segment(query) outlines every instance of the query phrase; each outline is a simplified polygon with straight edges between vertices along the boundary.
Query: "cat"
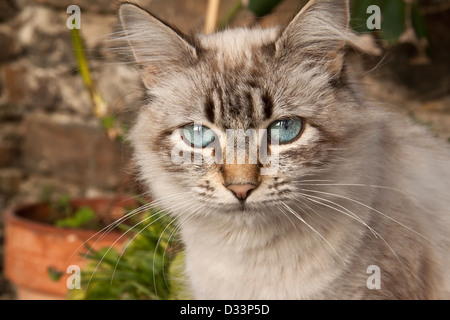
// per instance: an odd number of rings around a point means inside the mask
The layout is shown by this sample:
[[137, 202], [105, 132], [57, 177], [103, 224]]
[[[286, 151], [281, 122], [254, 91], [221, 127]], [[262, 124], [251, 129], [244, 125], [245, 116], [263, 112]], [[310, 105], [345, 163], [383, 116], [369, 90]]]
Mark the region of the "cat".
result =
[[[357, 44], [349, 27], [349, 2], [344, 0], [310, 0], [286, 27], [229, 29], [208, 35], [187, 36], [135, 4], [122, 3], [119, 8], [119, 20], [141, 76], [146, 98], [129, 136], [140, 178], [157, 204], [176, 218], [185, 251], [185, 270], [190, 293], [194, 299], [443, 299], [448, 297], [449, 279], [448, 263], [450, 200], [450, 152], [448, 144], [433, 137], [423, 128], [366, 101], [345, 59], [346, 47]], [[245, 146], [235, 140], [244, 134]], [[236, 156], [240, 151], [244, 161], [238, 162]]]

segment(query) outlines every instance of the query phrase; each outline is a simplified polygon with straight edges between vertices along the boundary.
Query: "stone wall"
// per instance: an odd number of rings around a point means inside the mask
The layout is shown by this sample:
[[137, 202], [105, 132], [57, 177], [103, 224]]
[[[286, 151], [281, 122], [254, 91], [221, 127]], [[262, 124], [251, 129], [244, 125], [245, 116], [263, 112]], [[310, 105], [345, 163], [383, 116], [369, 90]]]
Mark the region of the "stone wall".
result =
[[[52, 189], [58, 194], [68, 193], [74, 196], [91, 196], [114, 191], [128, 173], [129, 151], [124, 142], [110, 140], [93, 114], [91, 101], [80, 76], [72, 45], [70, 32], [66, 25], [66, 8], [73, 3], [81, 7], [81, 34], [83, 38], [93, 77], [111, 113], [128, 120], [126, 106], [132, 105], [138, 97], [138, 91], [132, 83], [137, 83], [135, 73], [122, 64], [116, 62], [104, 43], [107, 35], [114, 31], [116, 21], [114, 1], [39, 0], [31, 1], [7, 0], [0, 5], [0, 108], [0, 209], [12, 200], [23, 202], [37, 200], [44, 190]], [[193, 27], [202, 23], [205, 1], [139, 1], [141, 5], [158, 11], [167, 16], [176, 8], [182, 8], [188, 17], [185, 21], [191, 23], [186, 27]]]

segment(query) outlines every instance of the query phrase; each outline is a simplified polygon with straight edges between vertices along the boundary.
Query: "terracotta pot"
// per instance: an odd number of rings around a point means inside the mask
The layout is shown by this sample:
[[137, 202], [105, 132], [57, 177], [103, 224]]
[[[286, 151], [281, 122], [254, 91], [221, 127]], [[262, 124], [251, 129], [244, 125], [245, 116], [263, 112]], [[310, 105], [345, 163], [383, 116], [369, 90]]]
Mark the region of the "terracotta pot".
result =
[[[95, 249], [112, 246], [118, 249], [126, 241], [126, 237], [119, 238], [121, 234], [117, 231], [113, 231], [105, 235], [95, 231], [78, 229], [60, 228], [44, 222], [48, 217], [51, 211], [48, 205], [42, 203], [7, 209], [4, 213], [5, 233], [4, 271], [7, 278], [16, 286], [18, 299], [64, 299], [68, 291], [66, 279], [74, 273], [68, 273], [68, 266], [75, 265], [81, 268], [88, 261], [82, 257], [86, 251], [85, 241]], [[90, 206], [96, 213], [106, 212], [111, 204], [111, 200], [103, 198], [95, 199], [80, 199], [71, 201], [71, 205], [76, 209], [83, 206]], [[132, 200], [118, 202], [110, 211], [121, 216], [127, 211], [122, 206], [131, 204]], [[58, 281], [53, 281], [49, 275], [49, 268], [64, 273]]]

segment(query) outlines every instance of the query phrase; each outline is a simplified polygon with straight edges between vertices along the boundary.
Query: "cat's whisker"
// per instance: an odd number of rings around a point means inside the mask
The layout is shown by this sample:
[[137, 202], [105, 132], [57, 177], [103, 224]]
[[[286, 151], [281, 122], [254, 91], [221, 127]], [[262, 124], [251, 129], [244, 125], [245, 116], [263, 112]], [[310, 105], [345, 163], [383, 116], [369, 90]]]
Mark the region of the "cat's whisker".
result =
[[363, 203], [359, 201], [348, 197], [333, 193], [315, 190], [304, 189], [300, 189], [303, 191], [317, 193], [326, 195], [343, 199], [347, 200], [362, 206], [379, 214], [385, 217], [395, 223], [396, 223], [401, 226], [419, 236], [433, 244], [436, 245], [433, 241], [423, 235], [410, 227], [391, 217], [385, 213], [380, 211], [373, 207]]
[[[157, 206], [164, 200], [168, 198], [175, 198], [183, 194], [177, 194], [176, 196], [172, 195], [165, 197], [163, 197], [155, 201], [151, 201], [151, 202], [143, 205], [133, 210], [122, 217], [116, 220], [103, 228], [90, 237], [79, 246], [70, 257], [68, 260], [70, 260], [73, 256], [75, 254], [92, 239], [97, 238], [91, 247], [90, 245], [85, 255], [84, 253], [83, 259], [85, 259], [88, 254], [92, 251], [92, 247], [96, 245], [100, 241], [109, 233], [114, 229], [120, 224], [142, 212], [147, 210], [153, 206]], [[100, 237], [97, 236], [100, 234]], [[188, 193], [190, 192], [185, 192]]]
[[[364, 221], [357, 215], [353, 212], [347, 208], [331, 200], [324, 198], [310, 195], [303, 193], [298, 194], [305, 199], [311, 202], [327, 207], [344, 214], [345, 215], [359, 222], [369, 229], [375, 236], [376, 238], [376, 232]], [[325, 204], [321, 201], [324, 201], [336, 206], [342, 209], [342, 210], [336, 208], [330, 205]]]
[[[134, 228], [158, 214], [163, 211], [158, 211], [158, 212], [150, 216], [135, 224], [122, 234], [111, 244], [98, 262], [93, 271], [87, 283], [86, 288], [87, 289], [88, 288], [93, 277], [102, 262], [108, 253], [118, 241], [131, 231]], [[113, 275], [114, 276], [115, 269], [114, 268]], [[150, 224], [154, 222], [152, 220], [152, 222]]]
[[[165, 228], [162, 232], [158, 239], [154, 253], [153, 258], [153, 270], [155, 270], [156, 251], [156, 247], [157, 249], [159, 247], [162, 236], [165, 232], [170, 226], [171, 224], [177, 220], [177, 218], [174, 218]], [[155, 289], [156, 297], [158, 298], [157, 290], [156, 285], [156, 275], [154, 271], [153, 274], [153, 278]], [[191, 210], [191, 208], [187, 207], [181, 214], [181, 216], [184, 216], [186, 212], [190, 212]], [[165, 250], [164, 250], [162, 262], [164, 265]], [[196, 210], [200, 210], [204, 205], [200, 206], [201, 207], [196, 208]], [[165, 282], [166, 280], [164, 273], [163, 271], [163, 275]]]
[[333, 251], [341, 261], [345, 264], [345, 261], [330, 242], [319, 232], [313, 227], [309, 224], [297, 213], [283, 201], [280, 201], [284, 206], [291, 214], [302, 222], [311, 230], [319, 236]]
[[179, 203], [177, 203], [174, 205], [165, 209], [158, 209], [158, 211], [150, 216], [140, 221], [133, 226], [128, 229], [122, 236], [123, 236], [135, 228], [139, 225], [145, 222], [145, 221], [153, 219], [153, 217], [157, 216], [162, 213], [163, 213], [161, 216], [154, 220], [153, 220], [139, 231], [139, 232], [132, 237], [122, 249], [120, 254], [118, 258], [112, 274], [110, 283], [112, 283], [119, 263], [122, 257], [126, 250], [135, 238], [145, 229], [155, 222], [161, 219], [169, 214], [170, 210], [176, 209], [177, 207], [182, 206], [193, 201], [190, 198], [189, 200]]
[[[332, 204], [337, 205], [342, 208], [349, 212], [351, 215], [350, 217], [360, 222], [368, 228], [375, 237], [376, 239], [380, 238], [390, 250], [393, 254], [405, 272], [406, 272], [406, 269], [405, 269], [403, 264], [399, 257], [395, 251], [388, 243], [378, 232], [368, 225], [361, 219], [355, 214], [346, 208], [334, 202], [327, 199], [312, 196], [315, 198], [320, 199], [322, 199], [318, 201], [310, 199], [306, 199], [308, 200], [332, 209], [344, 214], [348, 216], [346, 212], [325, 204], [320, 201], [324, 201], [334, 203]], [[311, 195], [302, 194], [303, 197], [311, 197]]]
[[[93, 271], [87, 283], [86, 288], [87, 289], [92, 279], [100, 265], [108, 253], [118, 241], [135, 228], [146, 221], [149, 220], [163, 212], [163, 210], [158, 209], [158, 211], [150, 216], [140, 221], [132, 226], [118, 237], [109, 247], [98, 262]], [[161, 199], [158, 201], [153, 201], [138, 208], [134, 211], [142, 212], [151, 208], [157, 203], [161, 203]], [[115, 272], [119, 262], [125, 250], [122, 251], [115, 266], [113, 272], [111, 282], [114, 277]], [[153, 223], [161, 218], [161, 217], [150, 223], [145, 227], [147, 227]], [[132, 240], [126, 244], [126, 249]], [[167, 215], [166, 212], [163, 216]], [[136, 237], [134, 235], [133, 239]]]
[[93, 246], [94, 246], [116, 227], [121, 223], [132, 217], [137, 214], [142, 210], [146, 210], [146, 208], [138, 207], [140, 208], [135, 209], [124, 216], [109, 224], [91, 236], [86, 240], [75, 250], [69, 258], [68, 260], [70, 260], [73, 256], [75, 254], [92, 239], [96, 238], [95, 242], [91, 245], [89, 245], [88, 249], [85, 253], [82, 259], [86, 259], [87, 255], [93, 250]]
[[[184, 214], [175, 218], [176, 222], [177, 222], [175, 226], [169, 236], [168, 241], [168, 245], [171, 241], [172, 242], [177, 240], [174, 239], [184, 223], [185, 223], [191, 219], [196, 215], [191, 212], [192, 211], [187, 211], [188, 215]], [[166, 253], [168, 246], [166, 246], [164, 251], [163, 253], [163, 257], [162, 259], [164, 264]], [[163, 273], [164, 280], [167, 286], [168, 286], [167, 281], [167, 279], [164, 272]], [[181, 281], [181, 279], [169, 279], [172, 280]]]
[[[167, 248], [169, 248], [170, 244], [175, 241], [175, 237], [179, 230], [181, 224], [179, 219], [175, 218], [171, 221], [171, 223], [175, 221], [177, 222], [168, 236], [167, 243], [167, 244], [164, 249], [162, 259], [162, 264], [164, 265], [165, 263]], [[167, 287], [169, 287], [167, 279], [164, 270], [163, 271], [163, 275], [164, 281]], [[189, 214], [188, 214], [186, 218], [184, 214], [183, 216], [184, 219], [183, 222], [188, 220], [193, 215]]]
[[[290, 213], [285, 211], [284, 208], [279, 208], [278, 206], [279, 212], [281, 212], [283, 214], [293, 227], [298, 234], [301, 235], [301, 233], [300, 231], [292, 220], [291, 218], [291, 214]], [[274, 212], [273, 208], [272, 211], [273, 212]]]
[[[324, 219], [324, 217], [318, 213], [307, 204], [300, 199], [295, 199], [292, 204], [294, 205], [303, 212], [311, 218], [315, 223], [320, 224], [315, 218], [311, 216], [305, 208], [306, 207], [312, 212], [316, 214], [319, 218]], [[299, 205], [300, 204], [302, 205]]]
[[[330, 180], [329, 181], [334, 183], [303, 183], [306, 182], [313, 182], [318, 181], [320, 182], [321, 180], [297, 180], [295, 181], [297, 185], [306, 186], [335, 186], [354, 187], [362, 187], [375, 188], [384, 189], [388, 190], [395, 191], [404, 195], [405, 196], [407, 196], [412, 197], [409, 195], [404, 191], [399, 189], [386, 186], [369, 184], [347, 183], [335, 183], [334, 181]], [[323, 180], [324, 182], [328, 180]]]

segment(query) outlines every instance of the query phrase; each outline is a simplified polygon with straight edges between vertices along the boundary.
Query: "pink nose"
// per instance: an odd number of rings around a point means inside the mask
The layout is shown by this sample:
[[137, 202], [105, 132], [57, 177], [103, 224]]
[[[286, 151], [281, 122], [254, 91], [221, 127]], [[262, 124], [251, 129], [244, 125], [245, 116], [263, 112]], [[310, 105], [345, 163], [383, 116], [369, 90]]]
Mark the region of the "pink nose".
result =
[[245, 200], [248, 196], [251, 190], [255, 189], [256, 187], [255, 185], [249, 184], [245, 184], [239, 185], [233, 184], [235, 185], [230, 185], [226, 187], [233, 192], [236, 197], [240, 200]]

